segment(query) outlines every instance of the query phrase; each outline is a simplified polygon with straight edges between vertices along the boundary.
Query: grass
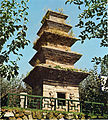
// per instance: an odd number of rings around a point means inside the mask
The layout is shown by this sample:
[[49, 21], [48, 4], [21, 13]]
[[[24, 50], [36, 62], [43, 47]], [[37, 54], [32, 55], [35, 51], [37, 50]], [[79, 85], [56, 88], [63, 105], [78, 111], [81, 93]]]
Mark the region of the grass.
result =
[[[52, 68], [54, 68], [64, 70], [69, 71], [82, 72], [86, 73], [87, 71], [88, 70], [84, 70], [72, 68], [66, 68], [59, 66], [61, 65], [57, 65]], [[48, 67], [52, 67], [50, 64]]]

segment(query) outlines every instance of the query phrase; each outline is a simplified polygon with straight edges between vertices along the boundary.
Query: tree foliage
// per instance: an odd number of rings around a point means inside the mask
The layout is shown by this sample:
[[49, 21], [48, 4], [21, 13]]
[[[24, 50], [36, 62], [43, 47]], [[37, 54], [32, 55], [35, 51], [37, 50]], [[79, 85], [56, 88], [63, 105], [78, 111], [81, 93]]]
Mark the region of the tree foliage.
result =
[[[20, 60], [20, 56], [22, 56], [23, 55], [19, 53], [19, 51], [22, 47], [23, 50], [27, 44], [28, 46], [29, 40], [26, 39], [26, 37], [27, 25], [26, 25], [28, 21], [27, 17], [28, 13], [27, 11], [28, 7], [27, 4], [28, 0], [1, 0], [0, 9], [0, 71], [1, 77], [6, 78], [9, 80], [14, 77], [18, 75], [18, 70], [19, 68], [17, 64], [17, 61]], [[14, 61], [12, 58], [13, 57], [14, 57]], [[12, 57], [10, 56], [12, 55]]]
[[5, 80], [7, 79], [1, 78], [1, 82], [0, 80], [1, 84], [1, 97], [5, 96], [7, 93], [19, 93], [24, 90], [24, 88], [22, 84], [21, 78], [14, 78], [9, 81]]
[[[75, 26], [81, 28], [82, 31], [81, 32], [79, 36], [81, 39], [81, 40], [83, 44], [84, 40], [89, 39], [89, 40], [93, 38], [94, 39], [96, 38], [101, 39], [100, 46], [101, 47], [108, 47], [107, 29], [107, 0], [68, 0], [64, 3], [66, 4], [68, 3], [77, 5], [78, 7], [78, 9], [82, 10], [82, 11], [81, 15], [80, 13], [78, 17], [79, 19], [79, 23]], [[97, 63], [95, 64], [100, 64], [101, 62], [102, 61], [105, 66], [108, 66], [108, 54], [103, 57], [104, 58], [98, 57], [100, 58], [94, 57], [92, 61], [95, 62]]]
[[[78, 7], [80, 10], [82, 5], [83, 7], [84, 5], [85, 9], [80, 15], [79, 13], [79, 22], [76, 26], [80, 28], [84, 28], [79, 36], [79, 38], [80, 36], [83, 43], [86, 38], [90, 39], [93, 38], [99, 38], [103, 39], [101, 41], [101, 46], [105, 46], [108, 47], [107, 32], [107, 0], [67, 0], [66, 4], [67, 3], [70, 2], [70, 4], [73, 3], [79, 6]], [[85, 23], [84, 21], [85, 19]]]
[[100, 74], [103, 75], [108, 76], [108, 55], [105, 55], [102, 59], [101, 57], [97, 58], [98, 57], [93, 58], [92, 62], [95, 62], [97, 65], [100, 64], [101, 71]]
[[22, 80], [24, 77], [24, 75], [22, 75], [20, 79], [19, 77], [14, 78], [16, 77], [13, 78], [9, 81], [5, 80], [7, 79], [2, 78], [0, 79], [1, 87], [1, 97], [2, 97], [9, 93], [15, 93], [20, 94], [20, 92], [25, 92], [29, 94], [32, 94], [32, 89], [29, 85], [25, 84]]
[[93, 70], [90, 70], [90, 74], [85, 80], [81, 82], [80, 87], [80, 99], [83, 101], [87, 101], [98, 102], [102, 102], [106, 103], [108, 100], [108, 92], [106, 88], [103, 92], [102, 89], [103, 86], [102, 85], [103, 79], [100, 78], [97, 72], [97, 66], [95, 65]]

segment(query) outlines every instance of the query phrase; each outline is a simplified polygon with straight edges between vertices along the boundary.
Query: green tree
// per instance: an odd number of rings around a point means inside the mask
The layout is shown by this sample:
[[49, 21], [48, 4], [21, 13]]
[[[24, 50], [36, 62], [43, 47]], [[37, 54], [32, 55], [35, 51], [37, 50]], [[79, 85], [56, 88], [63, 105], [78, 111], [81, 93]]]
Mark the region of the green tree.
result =
[[1, 97], [5, 96], [7, 93], [21, 93], [19, 92], [24, 91], [24, 84], [23, 86], [22, 82], [21, 78], [20, 78], [16, 77], [18, 78], [13, 78], [9, 81], [5, 80], [7, 79], [1, 78], [0, 82], [1, 84]]
[[29, 94], [32, 94], [32, 88], [28, 85], [23, 82], [22, 79], [24, 79], [25, 76], [23, 75], [22, 74], [21, 78], [17, 77], [15, 77], [11, 79], [9, 80], [11, 81], [7, 81], [5, 78], [1, 78], [0, 80], [1, 92], [1, 97], [2, 97], [9, 93], [15, 93], [20, 94], [20, 92], [25, 92]]
[[[18, 75], [18, 70], [19, 68], [17, 64], [17, 61], [20, 60], [20, 56], [22, 56], [23, 55], [19, 53], [19, 50], [24, 49], [25, 47], [30, 41], [26, 39], [26, 37], [27, 25], [26, 25], [28, 21], [27, 17], [28, 13], [27, 11], [28, 7], [27, 4], [28, 0], [1, 0], [0, 7], [0, 74], [2, 78], [7, 78], [9, 80], [14, 77]], [[14, 57], [14, 60], [11, 58]]]
[[102, 91], [102, 85], [103, 79], [100, 78], [98, 73], [97, 72], [97, 66], [95, 65], [93, 70], [90, 70], [90, 74], [86, 79], [81, 82], [80, 87], [80, 99], [83, 101], [88, 101], [101, 102], [105, 102], [106, 103], [108, 99], [108, 94], [105, 89], [105, 91]]
[[[82, 10], [82, 11], [81, 15], [80, 13], [78, 17], [79, 19], [79, 23], [75, 26], [81, 28], [81, 32], [79, 36], [81, 39], [82, 44], [85, 41], [83, 40], [89, 39], [89, 40], [93, 38], [94, 39], [101, 39], [100, 46], [101, 47], [108, 47], [107, 29], [107, 0], [68, 0], [64, 3], [66, 4], [68, 3], [77, 5], [78, 7], [78, 9]], [[102, 62], [104, 62], [102, 63], [106, 65], [104, 66], [108, 66], [108, 54], [103, 57], [104, 58], [98, 57], [100, 58], [94, 57], [92, 61], [95, 62], [97, 63], [95, 64], [98, 64]]]

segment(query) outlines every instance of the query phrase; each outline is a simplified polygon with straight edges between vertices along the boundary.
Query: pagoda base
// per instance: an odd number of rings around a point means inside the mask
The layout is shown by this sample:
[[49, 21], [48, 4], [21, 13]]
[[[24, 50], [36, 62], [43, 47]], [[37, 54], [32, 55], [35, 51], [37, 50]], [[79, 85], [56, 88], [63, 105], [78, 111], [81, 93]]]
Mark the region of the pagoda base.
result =
[[[87, 77], [88, 73], [72, 71], [68, 70], [61, 70], [61, 69], [46, 67], [44, 64], [43, 66], [39, 65], [40, 66], [36, 66], [30, 73], [23, 81], [29, 84], [32, 88], [32, 94], [35, 95], [46, 97], [57, 98], [67, 99], [74, 100], [79, 100], [79, 88], [78, 86], [80, 82], [81, 81], [85, 78]], [[67, 109], [67, 106], [65, 102], [63, 100], [62, 103]], [[58, 101], [57, 104], [59, 105]], [[79, 103], [74, 103], [77, 104]], [[78, 109], [79, 111], [79, 108]]]

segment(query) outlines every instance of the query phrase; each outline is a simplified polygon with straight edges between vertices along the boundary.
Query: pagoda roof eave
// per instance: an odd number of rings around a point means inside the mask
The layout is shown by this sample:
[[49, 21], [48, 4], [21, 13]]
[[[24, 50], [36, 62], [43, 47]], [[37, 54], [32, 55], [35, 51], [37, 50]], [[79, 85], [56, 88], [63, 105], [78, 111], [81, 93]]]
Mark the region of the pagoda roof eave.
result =
[[48, 10], [46, 14], [44, 15], [47, 16], [48, 14], [51, 15], [61, 18], [67, 19], [68, 17], [68, 16], [59, 12], [51, 11], [53, 10]]
[[69, 32], [69, 31], [72, 27], [73, 26], [63, 23], [56, 22], [48, 19], [45, 20], [45, 21], [38, 32], [37, 33], [38, 36], [41, 36], [41, 34], [43, 31], [51, 28], [51, 29], [55, 29], [60, 30], [65, 32]]
[[36, 66], [29, 74], [25, 79], [22, 80], [28, 84], [33, 87], [36, 84], [40, 81], [44, 80], [42, 79], [47, 79], [61, 82], [65, 81], [63, 82], [70, 82], [70, 84], [75, 85], [77, 85], [90, 74], [86, 72], [85, 73], [83, 72], [75, 71], [65, 70], [53, 68], [51, 68], [41, 65], [43, 66], [39, 65], [41, 66]]
[[33, 47], [34, 49], [38, 50], [40, 46], [48, 42], [53, 44], [54, 43], [61, 45], [64, 45], [70, 47], [77, 41], [80, 40], [78, 38], [70, 36], [71, 35], [65, 34], [64, 35], [61, 31], [61, 34], [57, 32], [55, 34], [54, 32], [45, 30], [42, 34], [40, 38], [38, 39], [37, 40], [35, 43]]
[[33, 57], [30, 61], [29, 63], [33, 66], [35, 66], [37, 63], [36, 64], [37, 60], [41, 63], [46, 63], [46, 60], [48, 60], [63, 64], [72, 65], [73, 65], [81, 58], [82, 54], [76, 53], [78, 52], [66, 51], [58, 49], [56, 49], [48, 47], [41, 47], [41, 48]]

